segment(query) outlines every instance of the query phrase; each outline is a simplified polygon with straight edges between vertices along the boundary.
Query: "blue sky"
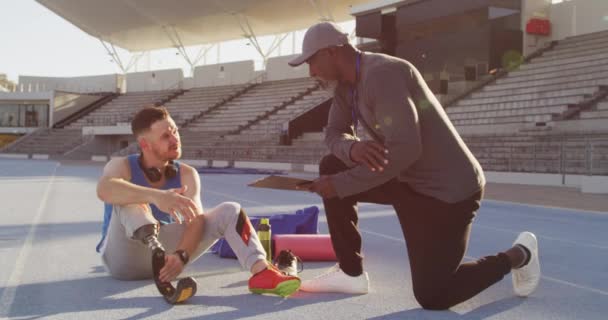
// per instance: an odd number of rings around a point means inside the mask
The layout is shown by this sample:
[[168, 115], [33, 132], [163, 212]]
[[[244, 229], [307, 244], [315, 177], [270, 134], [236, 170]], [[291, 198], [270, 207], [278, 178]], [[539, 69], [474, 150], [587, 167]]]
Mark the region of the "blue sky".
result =
[[[28, 75], [58, 77], [65, 77], [119, 73], [119, 69], [112, 61], [98, 39], [90, 36], [33, 0], [0, 0], [0, 73], [6, 74], [10, 80], [17, 81], [19, 75]], [[142, 71], [175, 68], [184, 68], [187, 76], [189, 68], [182, 57], [176, 54], [177, 50], [168, 49], [153, 52], [142, 58], [134, 71]], [[220, 62], [225, 62], [252, 59], [256, 60], [257, 67], [261, 67], [261, 59], [253, 47], [247, 45], [245, 39], [223, 43], [220, 50]], [[292, 40], [287, 37], [281, 49], [282, 55], [291, 54]], [[212, 49], [207, 59], [207, 64], [218, 63], [217, 50]], [[296, 33], [296, 51], [300, 50], [303, 31]], [[128, 52], [118, 49], [124, 63], [131, 57]], [[354, 22], [344, 24], [346, 31], [350, 32], [354, 26]], [[187, 48], [193, 57], [198, 51], [198, 47]], [[269, 37], [259, 39], [263, 45], [269, 46]]]

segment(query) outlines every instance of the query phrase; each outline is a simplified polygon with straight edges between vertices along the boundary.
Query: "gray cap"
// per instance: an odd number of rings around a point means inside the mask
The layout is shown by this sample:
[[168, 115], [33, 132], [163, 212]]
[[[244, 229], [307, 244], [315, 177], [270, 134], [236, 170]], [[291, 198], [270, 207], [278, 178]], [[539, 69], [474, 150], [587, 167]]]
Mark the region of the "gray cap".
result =
[[348, 34], [343, 32], [337, 24], [330, 22], [321, 22], [310, 27], [306, 32], [303, 40], [302, 49], [302, 53], [294, 59], [288, 62], [288, 64], [294, 67], [306, 62], [311, 56], [315, 54], [318, 50], [333, 46], [338, 46], [348, 44]]

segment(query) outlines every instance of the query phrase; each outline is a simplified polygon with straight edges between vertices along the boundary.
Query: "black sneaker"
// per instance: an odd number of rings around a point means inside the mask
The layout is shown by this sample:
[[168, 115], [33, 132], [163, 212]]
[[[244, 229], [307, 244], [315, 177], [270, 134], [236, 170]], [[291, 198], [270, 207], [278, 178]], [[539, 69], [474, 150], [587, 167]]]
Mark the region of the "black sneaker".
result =
[[[279, 270], [283, 273], [290, 276], [297, 276], [299, 271], [300, 273], [303, 269], [303, 264], [300, 258], [294, 255], [291, 250], [282, 250], [278, 255], [274, 263]], [[298, 268], [298, 261], [299, 265], [300, 268]]]

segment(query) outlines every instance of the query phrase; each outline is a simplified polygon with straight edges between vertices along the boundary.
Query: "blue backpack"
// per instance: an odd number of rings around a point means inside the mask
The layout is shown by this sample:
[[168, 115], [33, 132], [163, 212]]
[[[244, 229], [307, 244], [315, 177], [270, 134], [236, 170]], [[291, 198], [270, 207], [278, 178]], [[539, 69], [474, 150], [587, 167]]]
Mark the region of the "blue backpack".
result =
[[[311, 206], [297, 211], [293, 214], [278, 214], [267, 216], [249, 216], [249, 220], [256, 231], [260, 223], [261, 218], [269, 218], [272, 234], [318, 234], [318, 220], [319, 208], [315, 206]], [[235, 254], [225, 239], [221, 238], [211, 247], [210, 251], [216, 254], [223, 258], [236, 258]]]

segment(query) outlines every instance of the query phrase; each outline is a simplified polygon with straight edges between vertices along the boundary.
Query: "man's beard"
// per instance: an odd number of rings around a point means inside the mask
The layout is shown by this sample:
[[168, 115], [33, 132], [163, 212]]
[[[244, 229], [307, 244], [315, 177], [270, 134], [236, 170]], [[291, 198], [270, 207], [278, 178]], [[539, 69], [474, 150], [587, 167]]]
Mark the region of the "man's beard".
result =
[[317, 81], [320, 85], [320, 88], [328, 93], [333, 95], [335, 91], [339, 84], [338, 80], [327, 80], [317, 79]]
[[[167, 161], [176, 160], [180, 158], [182, 153], [180, 147], [176, 148], [178, 149], [168, 149], [170, 150], [164, 152], [155, 148], [152, 150], [156, 158], [162, 161]], [[171, 153], [173, 151], [177, 151], [178, 155], [170, 155], [170, 151]]]

